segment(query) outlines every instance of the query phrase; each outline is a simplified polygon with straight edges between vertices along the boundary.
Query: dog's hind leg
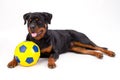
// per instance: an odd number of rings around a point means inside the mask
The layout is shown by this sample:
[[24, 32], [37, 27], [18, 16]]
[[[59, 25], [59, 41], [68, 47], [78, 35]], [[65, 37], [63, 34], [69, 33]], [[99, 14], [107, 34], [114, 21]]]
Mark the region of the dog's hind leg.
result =
[[85, 34], [72, 30], [69, 31], [69, 32], [71, 36], [72, 40], [72, 41], [81, 42], [83, 44], [91, 45], [94, 46], [98, 46], [88, 38]]
[[72, 42], [72, 44], [71, 42], [72, 46], [76, 46], [80, 47], [87, 48], [100, 51], [106, 54], [111, 57], [114, 57], [115, 55], [116, 54], [112, 51], [102, 48], [98, 46], [94, 46], [86, 44], [83, 44], [79, 42]]
[[90, 50], [80, 47], [72, 47], [71, 46], [70, 51], [78, 53], [86, 54], [95, 56], [100, 59], [102, 59], [103, 58], [103, 54], [99, 52], [97, 52], [94, 50]]

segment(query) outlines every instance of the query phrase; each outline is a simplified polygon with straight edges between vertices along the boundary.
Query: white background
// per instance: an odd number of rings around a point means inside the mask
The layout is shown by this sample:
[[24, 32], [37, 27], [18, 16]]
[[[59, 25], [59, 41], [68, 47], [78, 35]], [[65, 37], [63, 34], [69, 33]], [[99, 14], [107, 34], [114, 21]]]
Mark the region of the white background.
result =
[[[120, 36], [119, 38], [120, 32], [120, 0], [0, 0], [0, 80], [120, 80]], [[18, 43], [25, 40], [27, 33], [27, 28], [24, 24], [23, 18], [23, 14], [27, 13], [28, 12], [49, 12], [53, 14], [53, 18], [50, 26], [48, 27], [51, 29], [73, 29], [86, 34], [91, 40], [97, 44], [97, 45], [106, 47], [112, 50], [116, 53], [116, 57], [114, 58], [109, 57], [105, 55], [104, 54], [104, 59], [100, 60], [93, 56], [70, 53], [70, 52], [61, 55], [57, 62], [56, 61], [57, 66], [56, 68], [51, 70], [47, 66], [47, 59], [40, 59], [38, 63], [34, 66], [30, 67], [25, 67], [17, 66], [16, 68], [12, 69], [7, 68], [7, 66], [8, 62], [12, 60], [15, 48]]]

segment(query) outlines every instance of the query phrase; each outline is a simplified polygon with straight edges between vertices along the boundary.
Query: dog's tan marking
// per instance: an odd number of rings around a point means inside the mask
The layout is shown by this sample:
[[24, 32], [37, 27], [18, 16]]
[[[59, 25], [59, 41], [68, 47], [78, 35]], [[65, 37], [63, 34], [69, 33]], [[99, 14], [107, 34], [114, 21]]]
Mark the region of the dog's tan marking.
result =
[[56, 67], [55, 60], [54, 58], [50, 57], [48, 60], [48, 67], [52, 69]]
[[101, 52], [97, 52], [94, 50], [88, 50], [84, 48], [80, 47], [71, 47], [71, 51], [77, 52], [78, 53], [87, 54], [95, 56], [100, 59], [103, 58], [103, 54], [99, 53]]
[[52, 50], [52, 46], [51, 45], [49, 46], [48, 47], [41, 50], [42, 53], [50, 53]]
[[102, 48], [98, 46], [94, 46], [85, 44], [83, 44], [79, 42], [72, 42], [73, 45], [71, 46], [76, 46], [86, 48], [90, 48], [91, 49], [100, 51], [106, 54], [111, 57], [114, 57], [115, 55], [115, 53], [109, 50]]

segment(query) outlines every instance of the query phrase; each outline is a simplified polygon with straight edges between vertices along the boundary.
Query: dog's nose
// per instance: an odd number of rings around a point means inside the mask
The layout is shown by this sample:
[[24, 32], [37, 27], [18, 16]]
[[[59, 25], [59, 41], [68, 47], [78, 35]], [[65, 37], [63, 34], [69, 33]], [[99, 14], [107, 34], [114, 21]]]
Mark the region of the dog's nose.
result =
[[32, 29], [34, 29], [36, 25], [35, 24], [31, 24], [28, 26]]

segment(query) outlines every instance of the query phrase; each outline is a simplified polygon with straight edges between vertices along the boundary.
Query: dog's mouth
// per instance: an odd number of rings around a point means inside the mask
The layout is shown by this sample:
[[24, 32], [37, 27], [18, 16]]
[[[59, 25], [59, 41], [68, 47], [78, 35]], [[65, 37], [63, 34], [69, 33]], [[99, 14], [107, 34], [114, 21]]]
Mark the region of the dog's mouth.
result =
[[40, 36], [43, 32], [43, 30], [42, 30], [38, 32], [32, 32], [31, 35], [33, 38]]
[[43, 38], [46, 32], [46, 28], [45, 27], [41, 27], [37, 26], [36, 27], [32, 28], [34, 27], [28, 27], [28, 31], [31, 36], [32, 37], [37, 40], [39, 40]]

